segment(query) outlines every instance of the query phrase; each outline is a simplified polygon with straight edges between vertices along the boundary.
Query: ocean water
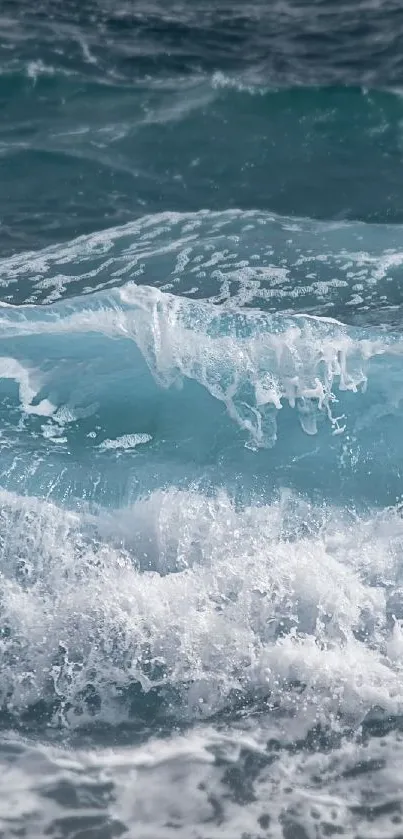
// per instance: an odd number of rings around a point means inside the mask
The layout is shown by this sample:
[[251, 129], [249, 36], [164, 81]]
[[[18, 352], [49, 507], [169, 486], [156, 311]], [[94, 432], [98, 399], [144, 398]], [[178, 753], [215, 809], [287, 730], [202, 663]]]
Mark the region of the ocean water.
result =
[[231, 0], [24, 0], [2, 0], [0, 7], [0, 779], [0, 837], [73, 839], [313, 839], [403, 839], [403, 8], [399, 0]]

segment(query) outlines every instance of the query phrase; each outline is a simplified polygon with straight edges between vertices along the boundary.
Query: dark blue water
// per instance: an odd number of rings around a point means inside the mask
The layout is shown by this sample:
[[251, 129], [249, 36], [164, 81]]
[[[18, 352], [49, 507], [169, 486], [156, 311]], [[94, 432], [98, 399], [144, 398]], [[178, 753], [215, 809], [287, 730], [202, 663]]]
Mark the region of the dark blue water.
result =
[[338, 835], [359, 839], [402, 839], [403, 599], [402, 443], [403, 359], [403, 8], [392, 0], [233, 2], [78, 2], [2, 0], [0, 12], [0, 837], [71, 839], [318, 839]]

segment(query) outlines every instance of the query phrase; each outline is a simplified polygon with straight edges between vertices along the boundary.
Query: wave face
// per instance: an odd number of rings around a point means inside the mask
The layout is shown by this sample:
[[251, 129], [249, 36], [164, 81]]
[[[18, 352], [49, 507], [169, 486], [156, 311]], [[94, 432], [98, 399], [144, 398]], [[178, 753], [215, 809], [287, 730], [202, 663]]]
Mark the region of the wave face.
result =
[[402, 141], [402, 10], [396, 2], [262, 2], [127, 3], [104, 0], [29, 3], [3, 2], [0, 17], [0, 502], [0, 836], [127, 839], [322, 839], [333, 836], [399, 839], [402, 828], [403, 613], [402, 422], [403, 209], [400, 185]]
[[[5, 102], [6, 127], [0, 135], [0, 174], [4, 187], [1, 209], [2, 225], [0, 252], [5, 255], [45, 246], [161, 211], [192, 212], [208, 208], [216, 211], [233, 209], [269, 211], [288, 216], [343, 220], [351, 219], [374, 223], [403, 223], [403, 208], [399, 184], [403, 101], [399, 91], [368, 91], [358, 87], [273, 88], [263, 79], [249, 81], [247, 74], [217, 72], [167, 79], [165, 84], [138, 80], [129, 86], [118, 81], [113, 84], [34, 68], [14, 76], [7, 72], [0, 76], [0, 95]], [[43, 183], [47, 183], [46, 200], [37, 202]]]
[[[399, 733], [402, 710], [403, 621], [401, 482], [402, 337], [397, 304], [375, 309], [372, 304], [388, 281], [388, 262], [399, 277], [399, 251], [352, 256], [346, 273], [360, 272], [362, 292], [358, 300], [346, 300], [348, 283], [295, 287], [295, 298], [305, 302], [307, 311], [291, 311], [292, 285], [287, 269], [272, 266], [254, 274], [247, 239], [266, 226], [283, 237], [291, 222], [278, 217], [226, 212], [149, 219], [39, 252], [3, 260], [4, 291], [38, 302], [3, 303], [0, 312], [0, 445], [1, 483], [0, 716], [5, 786], [18, 802], [15, 814], [0, 813], [3, 824], [16, 831], [29, 822], [33, 831], [66, 830], [90, 823], [98, 831], [130, 830], [135, 823], [146, 837], [151, 814], [157, 788], [165, 784], [168, 797], [160, 818], [174, 818], [183, 835], [195, 824], [203, 837], [218, 805], [228, 832], [282, 822], [291, 806], [293, 825], [311, 825], [319, 795], [321, 822], [348, 831], [374, 817], [364, 798], [369, 784], [381, 807], [390, 789], [388, 771], [399, 759]], [[316, 254], [307, 249], [307, 259], [328, 268], [347, 258], [336, 251], [321, 259], [326, 242], [370, 233], [364, 225], [317, 225]], [[350, 311], [349, 323], [313, 313], [315, 293], [318, 311]], [[298, 224], [299, 249], [312, 234], [313, 222]], [[399, 231], [374, 227], [372, 247]], [[225, 252], [213, 251], [208, 237], [228, 237]], [[242, 262], [242, 236], [230, 232], [245, 225], [246, 258]], [[141, 249], [144, 268], [136, 281], [127, 278], [139, 263]], [[193, 286], [195, 270], [207, 276], [205, 288]], [[188, 804], [184, 807], [177, 780], [188, 785]], [[30, 762], [43, 768], [40, 783], [31, 775]], [[71, 794], [84, 798], [67, 816]], [[155, 286], [143, 284], [155, 265]], [[291, 800], [283, 779], [293, 776]], [[164, 261], [175, 279], [162, 278]], [[90, 787], [96, 813], [85, 802]], [[127, 778], [137, 778], [134, 799]], [[400, 809], [397, 791], [391, 820]]]

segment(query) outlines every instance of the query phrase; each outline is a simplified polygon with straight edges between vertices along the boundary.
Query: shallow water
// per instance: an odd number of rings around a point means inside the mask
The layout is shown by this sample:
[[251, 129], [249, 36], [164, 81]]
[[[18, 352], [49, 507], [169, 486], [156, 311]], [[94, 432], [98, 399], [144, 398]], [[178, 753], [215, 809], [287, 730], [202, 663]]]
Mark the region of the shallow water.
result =
[[360, 839], [397, 839], [402, 836], [403, 674], [402, 364], [403, 210], [400, 183], [403, 136], [403, 12], [397, 2], [239, 2], [148, 3], [101, 0], [29, 3], [3, 1], [0, 13], [0, 478], [0, 836], [159, 839], [318, 839], [338, 835]]

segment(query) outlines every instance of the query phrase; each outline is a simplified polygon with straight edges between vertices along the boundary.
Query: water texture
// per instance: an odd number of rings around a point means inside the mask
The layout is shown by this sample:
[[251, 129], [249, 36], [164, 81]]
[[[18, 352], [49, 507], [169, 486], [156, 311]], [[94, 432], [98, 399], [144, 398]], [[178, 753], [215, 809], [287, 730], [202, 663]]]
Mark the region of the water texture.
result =
[[4, 0], [0, 5], [0, 732], [0, 837], [71, 839], [314, 839], [400, 839], [403, 835], [403, 441], [403, 194], [403, 8], [396, 0], [313, 0], [154, 2], [78, 0]]

